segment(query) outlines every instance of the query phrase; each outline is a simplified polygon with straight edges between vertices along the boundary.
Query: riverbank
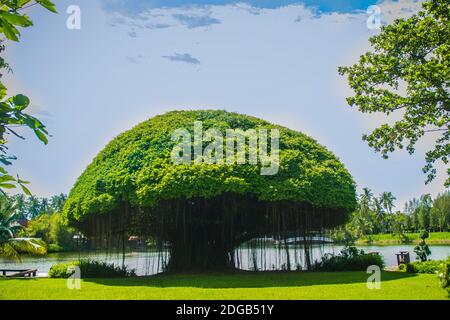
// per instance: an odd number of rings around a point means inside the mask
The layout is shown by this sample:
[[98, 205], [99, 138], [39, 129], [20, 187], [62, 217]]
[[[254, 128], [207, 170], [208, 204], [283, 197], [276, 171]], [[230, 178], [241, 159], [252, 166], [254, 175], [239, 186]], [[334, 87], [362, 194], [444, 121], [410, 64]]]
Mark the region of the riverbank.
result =
[[310, 300], [327, 299], [375, 300], [390, 299], [400, 299], [404, 300], [423, 299], [444, 300], [449, 298], [446, 291], [439, 287], [437, 276], [428, 274], [410, 274], [398, 272], [381, 272], [381, 289], [368, 289], [366, 283], [368, 275], [364, 272], [244, 272], [228, 274], [198, 274], [160, 275], [148, 277], [123, 278], [119, 279], [82, 279], [80, 291], [67, 289], [67, 279], [0, 279], [0, 299], [115, 299], [165, 299], [169, 300], [192, 299], [237, 299], [244, 300], [249, 298], [258, 300], [273, 299], [306, 299]]
[[[42, 256], [23, 255], [21, 262], [7, 260], [0, 258], [0, 268], [7, 269], [37, 269], [39, 273], [47, 273], [53, 265], [61, 263], [79, 260], [81, 258], [87, 258], [97, 260], [104, 261], [118, 265], [122, 265], [122, 254], [102, 251], [96, 252], [81, 252], [53, 253]], [[130, 270], [135, 269], [137, 275], [143, 276], [155, 274], [162, 271], [161, 267], [158, 263], [158, 253], [154, 251], [142, 252], [127, 252], [125, 256], [125, 264]], [[415, 261], [414, 244], [404, 244], [374, 245], [364, 244], [357, 247], [367, 252], [377, 252], [383, 256], [386, 266], [397, 266], [396, 254], [401, 251], [406, 251], [410, 252], [411, 261]], [[310, 251], [314, 262], [322, 258], [325, 253], [338, 254], [345, 246], [337, 244], [326, 244], [324, 245], [313, 245]], [[438, 245], [430, 244], [431, 254], [428, 259], [437, 260], [445, 259], [450, 256], [450, 245]], [[273, 248], [266, 247], [267, 268], [270, 268], [277, 263], [278, 248], [274, 246]], [[246, 263], [241, 269], [247, 270], [251, 269], [252, 251], [241, 251], [241, 262]], [[304, 261], [303, 255], [304, 249], [302, 246], [289, 246], [289, 251], [292, 257], [297, 255]], [[256, 258], [261, 256], [259, 251]]]
[[[356, 245], [365, 245], [369, 244], [374, 245], [404, 244], [404, 243], [415, 244], [419, 243], [419, 233], [405, 233], [406, 238], [402, 240], [398, 235], [390, 234], [379, 234], [367, 236], [361, 238], [356, 241]], [[429, 238], [425, 240], [428, 244], [443, 245], [450, 245], [450, 232], [431, 232]]]

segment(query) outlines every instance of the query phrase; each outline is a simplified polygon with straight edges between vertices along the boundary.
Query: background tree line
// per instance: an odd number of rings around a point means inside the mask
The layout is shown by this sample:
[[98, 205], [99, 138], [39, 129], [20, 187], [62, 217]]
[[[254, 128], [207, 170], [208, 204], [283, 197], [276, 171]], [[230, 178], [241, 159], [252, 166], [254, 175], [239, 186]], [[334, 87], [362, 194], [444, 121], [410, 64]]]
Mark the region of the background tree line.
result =
[[440, 194], [434, 199], [428, 194], [423, 195], [418, 198], [413, 198], [406, 203], [403, 211], [394, 211], [394, 202], [396, 198], [391, 192], [383, 192], [378, 197], [373, 195], [370, 189], [364, 188], [363, 193], [359, 195], [357, 209], [351, 216], [348, 223], [339, 232], [344, 232], [351, 236], [358, 238], [368, 235], [384, 233], [398, 234], [399, 235], [409, 232], [418, 232], [422, 230], [426, 230], [430, 232], [440, 232], [450, 230], [450, 191], [446, 191]]
[[9, 196], [4, 194], [0, 194], [0, 211], [7, 216], [14, 216], [17, 223], [23, 225], [23, 228], [19, 228], [14, 236], [18, 237], [40, 238], [46, 243], [48, 252], [76, 250], [77, 244], [76, 239], [74, 239], [75, 234], [75, 230], [64, 225], [60, 213], [68, 196], [64, 194], [55, 195], [49, 198], [39, 198], [35, 196], [27, 196], [20, 194]]
[[16, 213], [19, 218], [24, 219], [31, 220], [37, 217], [41, 214], [45, 213], [50, 215], [62, 211], [65, 202], [68, 196], [62, 193], [61, 194], [52, 196], [49, 198], [42, 197], [40, 198], [33, 195], [27, 196], [20, 194], [9, 196], [2, 195], [1, 200], [8, 202], [13, 203], [16, 209]]

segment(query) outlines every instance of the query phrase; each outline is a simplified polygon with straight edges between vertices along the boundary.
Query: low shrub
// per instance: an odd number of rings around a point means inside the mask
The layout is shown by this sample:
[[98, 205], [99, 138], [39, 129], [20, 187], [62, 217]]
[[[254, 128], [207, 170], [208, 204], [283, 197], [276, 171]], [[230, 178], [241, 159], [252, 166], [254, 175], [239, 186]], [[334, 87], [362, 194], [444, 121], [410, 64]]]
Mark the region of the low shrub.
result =
[[108, 278], [125, 277], [136, 276], [134, 269], [129, 270], [126, 266], [122, 267], [117, 265], [101, 261], [88, 259], [82, 259], [78, 261], [57, 264], [52, 266], [49, 272], [49, 278], [66, 278], [70, 277], [74, 273], [68, 269], [72, 266], [77, 266], [80, 268], [80, 272], [81, 278]]
[[398, 266], [398, 270], [401, 272], [406, 272], [407, 268], [407, 265], [405, 264], [401, 264]]
[[68, 270], [70, 266], [76, 265], [76, 261], [73, 262], [61, 263], [53, 265], [50, 269], [48, 275], [51, 278], [67, 278], [73, 273]]
[[123, 277], [136, 276], [134, 268], [130, 270], [125, 266], [120, 266], [101, 261], [86, 259], [81, 259], [78, 265], [80, 269], [83, 278], [102, 278], [119, 277]]
[[450, 259], [449, 257], [446, 261], [442, 262], [439, 270], [439, 274], [440, 286], [448, 291], [448, 292], [450, 296]]
[[414, 252], [416, 253], [417, 257], [416, 259], [418, 259], [423, 262], [427, 261], [429, 259], [427, 258], [431, 253], [431, 252], [428, 245], [427, 245], [425, 241], [429, 236], [429, 232], [425, 230], [421, 231], [421, 232], [419, 236], [421, 240], [418, 245], [414, 248]]
[[415, 270], [413, 265], [411, 263], [407, 263], [409, 264], [406, 264], [406, 270], [404, 270], [408, 273], [415, 273], [415, 271], [413, 270]]
[[321, 261], [315, 261], [312, 267], [312, 271], [366, 271], [369, 266], [376, 265], [383, 269], [384, 263], [382, 256], [377, 254], [365, 254], [363, 250], [359, 250], [355, 247], [351, 246], [352, 247], [345, 247], [338, 255], [332, 254], [325, 254]]
[[439, 270], [443, 261], [437, 260], [431, 260], [427, 261], [418, 261], [410, 263], [406, 265], [406, 272], [411, 273], [417, 273], [434, 274], [438, 273]]

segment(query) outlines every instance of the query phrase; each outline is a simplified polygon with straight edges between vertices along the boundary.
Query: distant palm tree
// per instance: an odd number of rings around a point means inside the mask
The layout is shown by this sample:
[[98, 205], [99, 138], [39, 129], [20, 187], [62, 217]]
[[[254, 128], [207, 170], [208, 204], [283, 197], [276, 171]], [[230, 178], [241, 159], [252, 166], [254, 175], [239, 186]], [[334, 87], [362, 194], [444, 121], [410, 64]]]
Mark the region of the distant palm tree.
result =
[[366, 217], [368, 217], [372, 201], [373, 194], [372, 194], [371, 190], [367, 188], [363, 188], [363, 194], [360, 195], [360, 209], [362, 214]]
[[381, 198], [376, 198], [376, 196], [373, 200], [372, 204], [374, 213], [378, 223], [377, 223], [381, 228], [382, 229], [377, 231], [385, 232], [386, 228], [385, 227], [385, 212], [384, 207], [383, 207]]
[[383, 192], [380, 196], [380, 200], [383, 207], [389, 214], [392, 214], [392, 210], [394, 206], [395, 208], [394, 202], [396, 199], [394, 195], [390, 192]]
[[372, 225], [368, 219], [362, 216], [358, 216], [356, 219], [356, 230], [355, 230], [358, 237], [363, 236], [368, 234], [372, 234], [373, 230], [373, 226]]
[[26, 198], [24, 194], [17, 194], [11, 197], [10, 196], [10, 200], [14, 202], [17, 210], [17, 214], [19, 215], [21, 219], [26, 219], [27, 215], [27, 210], [26, 205], [27, 207]]
[[42, 254], [46, 254], [46, 248], [42, 240], [27, 238], [14, 238], [15, 234], [23, 227], [19, 224], [20, 218], [16, 213], [17, 208], [9, 199], [3, 196], [0, 200], [0, 255], [8, 259], [16, 260], [20, 260], [20, 253]]
[[422, 206], [428, 209], [432, 207], [433, 205], [433, 200], [430, 194], [425, 194], [420, 197], [420, 202], [421, 206]]
[[50, 204], [48, 199], [46, 198], [41, 198], [39, 204], [39, 213], [49, 213], [50, 211]]
[[61, 193], [62, 194], [52, 196], [50, 201], [52, 209], [56, 212], [61, 212], [63, 208], [65, 202], [67, 198], [67, 197], [65, 194]]
[[38, 198], [32, 195], [28, 197], [27, 201], [27, 205], [28, 219], [32, 219], [36, 217], [40, 214], [40, 203]]

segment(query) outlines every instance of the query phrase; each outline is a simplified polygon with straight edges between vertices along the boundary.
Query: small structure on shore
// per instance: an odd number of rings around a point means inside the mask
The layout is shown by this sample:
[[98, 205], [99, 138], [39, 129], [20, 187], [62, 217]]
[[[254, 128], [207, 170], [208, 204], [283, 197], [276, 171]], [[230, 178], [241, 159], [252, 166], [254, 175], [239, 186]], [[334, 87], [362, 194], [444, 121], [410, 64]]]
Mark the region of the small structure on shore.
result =
[[396, 254], [397, 260], [397, 265], [404, 264], [410, 263], [410, 253], [407, 251], [400, 251], [400, 252]]
[[37, 269], [0, 269], [0, 273], [4, 276], [9, 277], [36, 277], [37, 273]]

